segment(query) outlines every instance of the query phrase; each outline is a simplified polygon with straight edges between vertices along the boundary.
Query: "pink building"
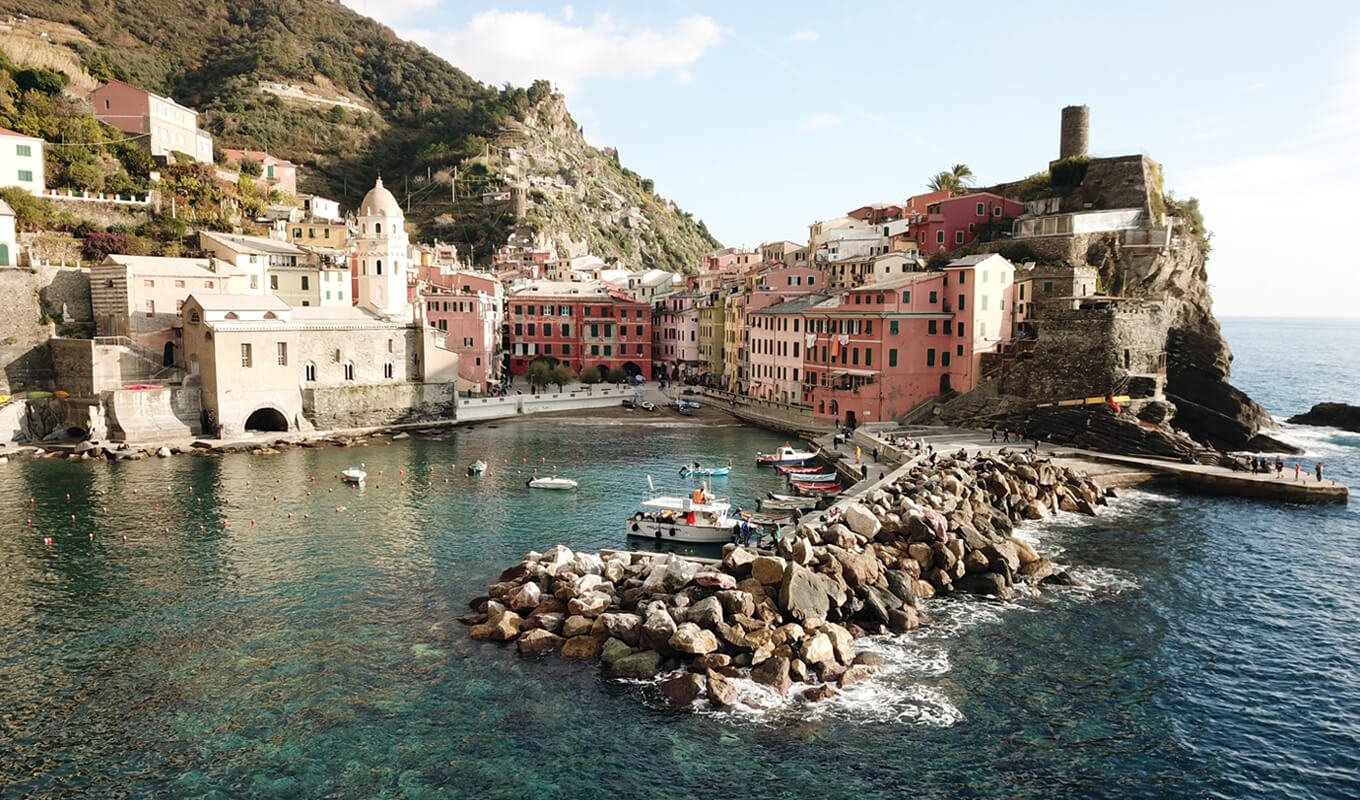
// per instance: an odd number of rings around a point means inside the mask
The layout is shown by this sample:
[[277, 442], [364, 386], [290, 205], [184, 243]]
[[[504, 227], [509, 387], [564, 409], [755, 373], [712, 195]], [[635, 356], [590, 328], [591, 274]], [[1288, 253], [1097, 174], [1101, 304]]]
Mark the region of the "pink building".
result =
[[270, 188], [291, 194], [297, 194], [297, 167], [289, 161], [275, 157], [263, 151], [224, 148], [223, 152], [227, 159], [239, 162], [246, 158], [261, 165], [260, 179]]
[[998, 224], [1022, 215], [1025, 211], [1025, 205], [989, 192], [979, 192], [940, 200], [926, 205], [926, 211], [911, 218], [911, 233], [921, 253], [944, 251], [951, 252], [976, 240], [982, 226], [992, 223]]
[[700, 361], [699, 338], [699, 309], [710, 302], [708, 296], [698, 292], [687, 291], [671, 295], [657, 302], [653, 312], [653, 344], [652, 353], [655, 364], [654, 374], [684, 376], [687, 370], [696, 367]]
[[757, 310], [748, 310], [746, 317], [747, 345], [749, 352], [749, 384], [745, 393], [751, 397], [787, 403], [800, 403], [802, 393], [806, 337], [806, 324], [805, 313], [828, 299], [825, 295], [806, 294], [802, 296]]
[[91, 92], [90, 98], [96, 119], [127, 133], [136, 135], [136, 144], [154, 156], [165, 158], [174, 152], [184, 153], [198, 162], [211, 164], [213, 160], [213, 147], [211, 135], [197, 127], [198, 112], [176, 102], [170, 98], [157, 95], [127, 83], [115, 79]]
[[473, 385], [476, 391], [487, 392], [500, 381], [499, 345], [503, 318], [503, 287], [492, 275], [428, 266], [415, 267], [416, 282], [412, 288], [412, 300], [425, 324], [446, 333], [446, 349], [459, 354], [459, 378]]
[[762, 263], [762, 254], [757, 251], [745, 251], [738, 248], [727, 247], [702, 256], [700, 268], [703, 272], [739, 270]]

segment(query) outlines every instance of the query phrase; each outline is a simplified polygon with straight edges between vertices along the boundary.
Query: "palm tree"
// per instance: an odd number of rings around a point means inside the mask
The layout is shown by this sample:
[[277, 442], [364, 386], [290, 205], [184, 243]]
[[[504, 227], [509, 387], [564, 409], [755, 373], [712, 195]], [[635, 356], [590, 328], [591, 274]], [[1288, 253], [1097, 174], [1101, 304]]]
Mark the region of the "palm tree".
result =
[[932, 191], [949, 191], [952, 196], [963, 195], [975, 182], [975, 177], [971, 169], [965, 164], [959, 163], [952, 166], [950, 170], [938, 173], [927, 184]]

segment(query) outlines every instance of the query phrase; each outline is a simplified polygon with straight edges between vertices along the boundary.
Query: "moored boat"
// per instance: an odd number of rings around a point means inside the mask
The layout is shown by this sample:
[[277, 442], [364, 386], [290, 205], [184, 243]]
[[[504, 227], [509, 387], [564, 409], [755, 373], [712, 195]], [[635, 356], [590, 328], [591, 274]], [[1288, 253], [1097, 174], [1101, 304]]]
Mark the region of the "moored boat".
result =
[[487, 463], [480, 459], [473, 462], [467, 469], [468, 475], [477, 475], [485, 473], [487, 468]]
[[779, 465], [774, 468], [782, 474], [786, 474], [817, 473], [824, 468], [817, 466], [789, 465]]
[[729, 475], [731, 469], [730, 465], [723, 467], [704, 467], [698, 466], [696, 461], [696, 464], [690, 465], [684, 465], [680, 468], [679, 473], [682, 477], [697, 476], [725, 476]]
[[730, 504], [727, 499], [714, 497], [704, 488], [683, 496], [652, 496], [643, 501], [640, 510], [625, 522], [626, 535], [659, 540], [693, 543], [725, 543], [732, 540], [734, 528], [739, 522], [728, 515]]
[[771, 453], [756, 453], [756, 463], [760, 466], [800, 466], [818, 457], [818, 453], [806, 451], [799, 451], [786, 443]]
[[[366, 471], [361, 468], [355, 468], [351, 467], [341, 471], [342, 480], [347, 483], [360, 484], [364, 483], [366, 479]], [[365, 466], [361, 464], [361, 467]]]
[[842, 486], [838, 483], [813, 483], [795, 482], [793, 486], [795, 490], [804, 495], [817, 497], [837, 494], [842, 491]]
[[787, 476], [791, 482], [822, 483], [833, 482], [837, 480], [837, 474], [832, 472], [830, 473], [803, 473], [791, 474]]
[[559, 490], [566, 490], [575, 489], [579, 486], [578, 482], [572, 479], [553, 476], [545, 476], [529, 479], [526, 484], [529, 488], [533, 488]]

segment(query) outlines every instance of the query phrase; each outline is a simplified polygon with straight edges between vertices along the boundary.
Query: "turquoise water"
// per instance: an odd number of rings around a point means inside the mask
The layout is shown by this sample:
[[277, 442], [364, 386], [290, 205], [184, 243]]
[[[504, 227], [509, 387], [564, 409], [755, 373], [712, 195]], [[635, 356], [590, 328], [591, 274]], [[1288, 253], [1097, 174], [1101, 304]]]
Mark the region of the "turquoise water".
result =
[[[660, 489], [687, 486], [674, 472], [683, 461], [735, 462], [731, 494], [742, 505], [780, 480], [749, 465], [749, 455], [784, 439], [746, 428], [532, 419], [453, 433], [444, 440], [338, 450], [301, 450], [270, 457], [181, 458], [122, 464], [14, 463], [0, 472], [0, 797], [695, 797], [1354, 797], [1360, 794], [1360, 637], [1360, 530], [1355, 509], [1298, 507], [1134, 492], [1094, 523], [1070, 517], [1025, 529], [1049, 553], [1093, 586], [1090, 591], [1056, 589], [1024, 602], [940, 601], [928, 609], [937, 623], [910, 636], [865, 642], [888, 658], [883, 677], [809, 709], [741, 688], [758, 710], [677, 712], [663, 710], [650, 683], [610, 681], [593, 665], [523, 660], [511, 648], [468, 640], [454, 617], [522, 552], [563, 541], [576, 547], [628, 546], [618, 527], [653, 474]], [[1224, 325], [1238, 356], [1234, 378], [1280, 413], [1291, 412], [1272, 390], [1306, 405], [1347, 391], [1356, 336], [1332, 330], [1331, 377], [1289, 372], [1298, 359], [1272, 356], [1280, 334], [1269, 322]], [[1354, 487], [1360, 474], [1360, 448], [1336, 432], [1290, 430]], [[577, 493], [529, 492], [520, 473], [541, 457], [584, 484]], [[362, 460], [372, 477], [363, 491], [342, 489], [334, 473]], [[479, 456], [492, 462], [491, 475], [469, 480], [460, 468]]]

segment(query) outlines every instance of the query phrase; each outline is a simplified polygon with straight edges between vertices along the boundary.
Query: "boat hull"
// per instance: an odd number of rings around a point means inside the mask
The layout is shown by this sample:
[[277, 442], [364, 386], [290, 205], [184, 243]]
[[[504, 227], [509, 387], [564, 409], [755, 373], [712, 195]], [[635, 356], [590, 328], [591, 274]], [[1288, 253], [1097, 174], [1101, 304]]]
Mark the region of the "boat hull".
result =
[[688, 476], [711, 476], [715, 477], [720, 476], [727, 476], [730, 472], [730, 468], [724, 467], [722, 468], [716, 468], [684, 469], [681, 475]]
[[757, 457], [756, 462], [758, 466], [769, 466], [773, 467], [784, 466], [803, 466], [814, 459], [817, 456], [811, 456], [800, 458], [781, 458], [770, 456]]
[[718, 544], [732, 541], [735, 523], [724, 527], [694, 526], [678, 523], [632, 518], [625, 523], [625, 532], [630, 537], [645, 538], [657, 541], [667, 541], [689, 543], [707, 543]]
[[819, 474], [809, 473], [804, 473], [800, 474], [790, 474], [788, 478], [790, 482], [813, 483], [830, 483], [837, 481], [837, 475], [834, 473], [823, 473]]
[[793, 485], [796, 491], [806, 496], [818, 497], [837, 494], [842, 491], [842, 487], [838, 484], [810, 483], [794, 483]]
[[532, 479], [525, 484], [530, 488], [564, 491], [578, 489], [578, 483], [572, 480], [540, 479]]

